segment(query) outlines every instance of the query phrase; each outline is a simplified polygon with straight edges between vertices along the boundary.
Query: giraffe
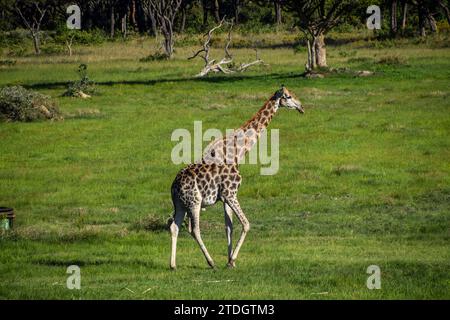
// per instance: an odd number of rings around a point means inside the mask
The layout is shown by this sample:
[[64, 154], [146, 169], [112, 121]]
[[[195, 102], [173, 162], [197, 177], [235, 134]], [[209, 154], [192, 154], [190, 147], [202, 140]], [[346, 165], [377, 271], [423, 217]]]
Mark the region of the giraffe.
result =
[[[221, 139], [215, 140], [206, 148], [201, 160], [187, 166], [178, 173], [171, 187], [171, 194], [174, 207], [173, 218], [169, 221], [172, 244], [170, 267], [176, 270], [176, 250], [178, 233], [187, 214], [189, 224], [188, 230], [197, 242], [210, 267], [214, 268], [214, 263], [201, 237], [199, 221], [201, 209], [214, 204], [220, 200], [223, 204], [224, 209], [225, 227], [228, 249], [228, 267], [233, 268], [241, 247], [250, 228], [249, 222], [241, 208], [237, 197], [238, 191], [242, 178], [239, 172], [239, 163], [245, 155], [257, 141], [262, 130], [268, 126], [279, 107], [284, 107], [304, 113], [304, 110], [299, 100], [294, 97], [285, 87], [281, 86], [255, 115], [238, 129]], [[234, 249], [232, 245], [233, 221], [233, 213], [235, 214], [242, 226], [242, 231]]]

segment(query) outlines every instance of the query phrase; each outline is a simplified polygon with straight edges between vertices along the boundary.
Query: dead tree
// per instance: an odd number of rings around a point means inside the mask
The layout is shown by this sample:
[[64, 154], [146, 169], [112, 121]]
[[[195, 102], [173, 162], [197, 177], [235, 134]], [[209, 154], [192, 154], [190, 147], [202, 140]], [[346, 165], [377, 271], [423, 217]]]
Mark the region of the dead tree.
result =
[[42, 21], [46, 13], [47, 9], [42, 10], [39, 6], [39, 4], [35, 2], [34, 4], [36, 11], [27, 19], [24, 15], [19, 7], [16, 7], [16, 10], [20, 16], [23, 22], [28, 29], [33, 40], [34, 50], [35, 48], [35, 54], [39, 55], [41, 51], [40, 50], [40, 29]]
[[[222, 27], [225, 22], [225, 18], [223, 18], [218, 25], [213, 28], [205, 35], [207, 38], [203, 44], [203, 48], [198, 51], [192, 56], [188, 58], [189, 60], [199, 56], [204, 60], [205, 64], [204, 68], [195, 76], [202, 77], [206, 75], [211, 72], [215, 72], [216, 73], [221, 72], [226, 74], [234, 72], [225, 66], [232, 62], [232, 58], [228, 51], [228, 48], [231, 41], [231, 32], [233, 24], [231, 23], [228, 35], [228, 39], [225, 48], [225, 57], [216, 63], [216, 59], [210, 60], [209, 53], [210, 55], [210, 44], [213, 32], [218, 29]], [[200, 54], [203, 53], [203, 55]]]
[[167, 58], [172, 58], [174, 49], [174, 30], [173, 32], [174, 22], [175, 18], [181, 6], [182, 0], [149, 0], [150, 5], [152, 8], [158, 22], [159, 27], [164, 38], [164, 47]]
[[[228, 74], [236, 72], [243, 72], [252, 66], [259, 64], [264, 64], [264, 61], [260, 59], [258, 55], [258, 51], [256, 49], [256, 60], [252, 62], [248, 63], [242, 63], [236, 68], [232, 68], [227, 66], [233, 62], [233, 57], [229, 51], [229, 47], [231, 43], [232, 37], [233, 21], [229, 22], [226, 22], [224, 17], [217, 26], [214, 27], [205, 34], [206, 39], [204, 43], [203, 42], [203, 47], [190, 57], [187, 59], [191, 60], [199, 56], [205, 61], [205, 65], [201, 71], [195, 77], [202, 77], [207, 75], [211, 72], [216, 73], [221, 73]], [[224, 48], [225, 56], [218, 62], [214, 59], [210, 60], [211, 39], [214, 32], [215, 31], [221, 28], [225, 24], [229, 25], [226, 43]]]

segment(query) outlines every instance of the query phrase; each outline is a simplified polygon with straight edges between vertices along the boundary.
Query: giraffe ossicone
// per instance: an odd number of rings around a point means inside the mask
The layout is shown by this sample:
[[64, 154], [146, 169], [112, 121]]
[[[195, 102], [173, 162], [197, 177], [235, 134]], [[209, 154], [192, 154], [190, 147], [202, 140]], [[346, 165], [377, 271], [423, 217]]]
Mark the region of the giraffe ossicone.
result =
[[[214, 204], [220, 200], [224, 206], [225, 227], [228, 246], [228, 267], [234, 267], [240, 249], [250, 228], [250, 224], [241, 208], [237, 197], [238, 191], [242, 178], [239, 172], [239, 163], [256, 143], [261, 134], [262, 130], [266, 129], [279, 108], [283, 107], [305, 113], [299, 100], [294, 97], [283, 85], [279, 90], [277, 90], [256, 114], [239, 128], [220, 139], [215, 140], [209, 144], [200, 160], [187, 166], [178, 173], [172, 184], [171, 193], [174, 209], [174, 213], [170, 223], [172, 246], [170, 265], [172, 269], [176, 269], [176, 250], [179, 231], [186, 215], [189, 220], [189, 231], [200, 247], [210, 267], [214, 267], [214, 263], [202, 240], [200, 232], [200, 213], [201, 209]], [[232, 244], [233, 221], [233, 213], [242, 225], [242, 231], [234, 250]]]

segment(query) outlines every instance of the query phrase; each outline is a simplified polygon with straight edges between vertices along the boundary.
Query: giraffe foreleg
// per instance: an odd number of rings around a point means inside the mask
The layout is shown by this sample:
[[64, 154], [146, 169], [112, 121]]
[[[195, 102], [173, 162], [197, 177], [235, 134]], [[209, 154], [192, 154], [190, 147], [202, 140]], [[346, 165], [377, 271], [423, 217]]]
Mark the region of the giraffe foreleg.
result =
[[231, 208], [225, 202], [224, 204], [224, 208], [225, 228], [227, 238], [228, 252], [228, 264], [226, 264], [230, 267], [234, 267], [235, 266], [233, 261], [232, 260], [233, 249], [232, 244], [233, 223], [232, 219], [233, 215], [233, 212]]
[[250, 228], [250, 224], [243, 212], [238, 201], [236, 197], [235, 196], [230, 198], [226, 199], [226, 202], [237, 216], [239, 220], [242, 225], [242, 231], [239, 238], [230, 260], [228, 264], [231, 266], [234, 266], [236, 260], [240, 249]]

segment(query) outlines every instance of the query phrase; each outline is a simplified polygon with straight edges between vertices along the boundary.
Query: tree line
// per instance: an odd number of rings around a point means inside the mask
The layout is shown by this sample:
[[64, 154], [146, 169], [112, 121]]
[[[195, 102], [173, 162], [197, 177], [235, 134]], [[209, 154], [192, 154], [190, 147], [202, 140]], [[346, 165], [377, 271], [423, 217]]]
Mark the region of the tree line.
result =
[[39, 53], [39, 37], [41, 30], [54, 30], [64, 27], [68, 16], [66, 10], [69, 5], [76, 4], [81, 8], [81, 26], [83, 30], [101, 29], [108, 37], [114, 38], [119, 34], [125, 38], [130, 31], [142, 34], [162, 35], [164, 42], [164, 50], [167, 57], [171, 59], [174, 49], [174, 34], [187, 32], [200, 33], [206, 32], [226, 18], [242, 30], [251, 31], [266, 26], [285, 28], [289, 29], [295, 27], [301, 31], [305, 38], [308, 52], [307, 71], [326, 66], [325, 36], [330, 30], [343, 23], [356, 26], [363, 26], [368, 16], [367, 9], [370, 5], [379, 5], [382, 15], [383, 29], [378, 33], [392, 37], [411, 35], [425, 36], [429, 33], [438, 32], [438, 21], [450, 22], [449, 0], [95, 0], [79, 1], [57, 0], [0, 0], [0, 30], [5, 31], [21, 28], [27, 28], [33, 40], [36, 54]]
[[[234, 20], [235, 25], [243, 24], [280, 26], [286, 24], [292, 25], [303, 18], [305, 12], [312, 8], [318, 12], [332, 8], [337, 1], [319, 0], [298, 1], [294, 0], [182, 0], [178, 1], [164, 0], [93, 0], [81, 1], [59, 0], [0, 0], [0, 30], [6, 31], [24, 27], [23, 22], [16, 9], [20, 9], [25, 16], [33, 15], [37, 3], [42, 10], [47, 9], [47, 14], [42, 24], [42, 29], [51, 30], [65, 24], [67, 17], [66, 8], [72, 4], [76, 4], [81, 8], [82, 16], [82, 29], [87, 30], [98, 28], [113, 37], [118, 31], [122, 33], [132, 30], [141, 33], [157, 34], [161, 26], [157, 16], [156, 10], [152, 4], [173, 6], [180, 2], [174, 22], [174, 32], [182, 33], [187, 31], [198, 32], [205, 32], [211, 24], [218, 24], [224, 16]], [[373, 4], [380, 6], [384, 19], [390, 22], [390, 28], [393, 33], [399, 32], [409, 24], [415, 24], [422, 35], [429, 29], [433, 33], [436, 29], [436, 21], [443, 18], [450, 21], [449, 0], [370, 0], [352, 1], [345, 0], [337, 2], [345, 3], [352, 2], [351, 6], [342, 19], [351, 24], [364, 21], [367, 16], [364, 9]]]

